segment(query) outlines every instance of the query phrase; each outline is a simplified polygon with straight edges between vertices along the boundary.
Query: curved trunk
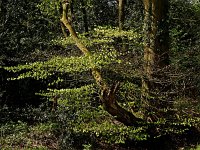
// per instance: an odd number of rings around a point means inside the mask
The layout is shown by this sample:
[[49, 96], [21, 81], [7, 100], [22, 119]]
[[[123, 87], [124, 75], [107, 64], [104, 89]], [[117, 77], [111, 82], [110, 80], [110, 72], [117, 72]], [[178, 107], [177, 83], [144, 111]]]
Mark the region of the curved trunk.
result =
[[[119, 84], [114, 85], [110, 87], [105, 81], [102, 77], [102, 76], [100, 72], [97, 68], [94, 67], [92, 70], [92, 74], [97, 83], [101, 90], [101, 99], [104, 109], [113, 116], [115, 116], [115, 119], [123, 123], [128, 126], [137, 126], [139, 122], [143, 121], [141, 119], [136, 117], [130, 112], [121, 107], [117, 102], [115, 95], [118, 85]], [[68, 20], [67, 13], [67, 3], [65, 2], [63, 2], [63, 14], [61, 20], [66, 27], [69, 31], [78, 48], [82, 51], [84, 55], [91, 55], [90, 51], [85, 46], [78, 37], [74, 29], [71, 24]]]
[[[72, 16], [73, 6], [72, 8], [73, 4], [73, 0], [65, 0], [68, 5], [67, 4], [68, 9], [67, 7], [67, 13], [66, 11], [67, 15], [66, 16], [68, 17], [68, 21], [71, 22], [72, 22]], [[64, 24], [62, 23], [64, 22], [59, 23], [61, 24], [61, 29], [63, 34], [65, 38], [69, 36], [69, 32], [66, 31], [66, 28]], [[62, 18], [63, 6], [62, 8], [62, 3], [60, 3], [60, 14]]]

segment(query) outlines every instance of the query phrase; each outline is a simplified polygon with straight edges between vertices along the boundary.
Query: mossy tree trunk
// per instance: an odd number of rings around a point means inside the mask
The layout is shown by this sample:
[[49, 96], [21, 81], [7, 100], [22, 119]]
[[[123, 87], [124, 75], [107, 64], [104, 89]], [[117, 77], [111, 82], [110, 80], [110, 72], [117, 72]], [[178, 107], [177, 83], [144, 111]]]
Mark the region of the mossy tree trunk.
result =
[[[145, 40], [144, 49], [144, 71], [142, 93], [142, 103], [145, 108], [148, 112], [149, 111], [153, 108], [158, 108], [158, 95], [156, 95], [153, 91], [157, 90], [157, 91], [161, 90], [162, 85], [157, 82], [157, 81], [161, 81], [160, 71], [164, 68], [169, 65], [169, 35], [168, 14], [169, 0], [143, 0], [144, 6], [144, 42]], [[155, 117], [150, 119], [155, 120]]]

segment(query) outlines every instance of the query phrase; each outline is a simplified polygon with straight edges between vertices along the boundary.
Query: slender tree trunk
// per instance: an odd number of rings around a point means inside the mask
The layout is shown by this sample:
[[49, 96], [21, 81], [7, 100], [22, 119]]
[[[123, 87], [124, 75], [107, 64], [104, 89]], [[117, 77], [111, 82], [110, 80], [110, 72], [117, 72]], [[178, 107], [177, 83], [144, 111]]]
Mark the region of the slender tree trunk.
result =
[[[122, 32], [124, 30], [125, 14], [125, 8], [126, 0], [118, 0], [118, 20], [119, 32]], [[127, 42], [128, 42], [126, 37], [120, 37], [118, 38], [119, 42], [118, 42], [119, 44], [120, 42], [119, 51], [124, 52], [128, 49], [128, 45]]]
[[[94, 66], [94, 67], [92, 70], [92, 74], [97, 83], [101, 90], [101, 99], [104, 109], [113, 116], [115, 116], [115, 119], [123, 123], [128, 126], [138, 126], [138, 123], [143, 121], [139, 118], [138, 118], [128, 111], [123, 108], [117, 103], [116, 96], [115, 96], [118, 85], [118, 84], [111, 86], [109, 86], [107, 82], [103, 79], [101, 74], [99, 70]], [[78, 37], [74, 29], [71, 24], [68, 20], [67, 13], [67, 4], [65, 0], [63, 3], [63, 14], [61, 20], [66, 27], [69, 31], [78, 48], [82, 51], [84, 55], [91, 55], [90, 51], [88, 50]]]
[[168, 65], [169, 65], [169, 40], [168, 17], [168, 9], [169, 1], [167, 0], [143, 0], [144, 6], [144, 11], [145, 15], [144, 20], [144, 39], [145, 43], [144, 48], [144, 70], [142, 98], [142, 103], [145, 107], [149, 109], [154, 107], [154, 108], [158, 107], [156, 103], [157, 103], [157, 95], [156, 95], [151, 92], [156, 90], [155, 89], [159, 91], [161, 89], [161, 85], [155, 83], [154, 80], [159, 80], [160, 78], [158, 74], [159, 74], [159, 70], [161, 70]]
[[84, 2], [84, 0], [80, 0], [82, 13], [83, 13], [83, 19], [84, 25], [84, 29], [86, 33], [89, 31], [88, 26], [87, 14]]
[[118, 13], [118, 17], [119, 27], [119, 31], [122, 31], [123, 29], [125, 17], [124, 11], [125, 7], [125, 0], [118, 0], [119, 5], [118, 6], [118, 10], [119, 8]]

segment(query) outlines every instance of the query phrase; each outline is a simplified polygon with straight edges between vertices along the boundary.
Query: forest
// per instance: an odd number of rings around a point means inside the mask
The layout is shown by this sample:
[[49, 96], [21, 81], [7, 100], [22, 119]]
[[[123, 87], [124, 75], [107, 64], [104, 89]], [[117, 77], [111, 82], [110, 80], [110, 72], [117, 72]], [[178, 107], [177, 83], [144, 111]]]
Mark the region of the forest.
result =
[[0, 150], [119, 150], [200, 150], [200, 0], [194, 0], [30, 0], [0, 0]]

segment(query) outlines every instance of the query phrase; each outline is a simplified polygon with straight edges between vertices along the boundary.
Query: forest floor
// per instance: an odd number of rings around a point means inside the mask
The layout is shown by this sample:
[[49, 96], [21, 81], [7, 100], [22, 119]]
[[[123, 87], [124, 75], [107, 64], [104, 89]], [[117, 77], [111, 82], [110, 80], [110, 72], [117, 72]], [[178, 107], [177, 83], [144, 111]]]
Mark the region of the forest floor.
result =
[[136, 142], [134, 141], [130, 141], [124, 144], [108, 144], [101, 142], [97, 139], [95, 143], [78, 143], [83, 140], [78, 140], [72, 141], [69, 139], [64, 139], [68, 136], [62, 138], [58, 131], [58, 128], [56, 124], [49, 122], [44, 123], [40, 123], [29, 125], [27, 123], [20, 121], [16, 122], [12, 122], [4, 124], [1, 124], [0, 129], [1, 132], [0, 137], [0, 149], [3, 150], [10, 150], [8, 149], [16, 150], [20, 149], [25, 150], [47, 150], [72, 149], [77, 150], [81, 149], [86, 150], [140, 150], [200, 150], [200, 133], [195, 131], [186, 133], [182, 135], [174, 136], [167, 136], [156, 139], [145, 141]]

